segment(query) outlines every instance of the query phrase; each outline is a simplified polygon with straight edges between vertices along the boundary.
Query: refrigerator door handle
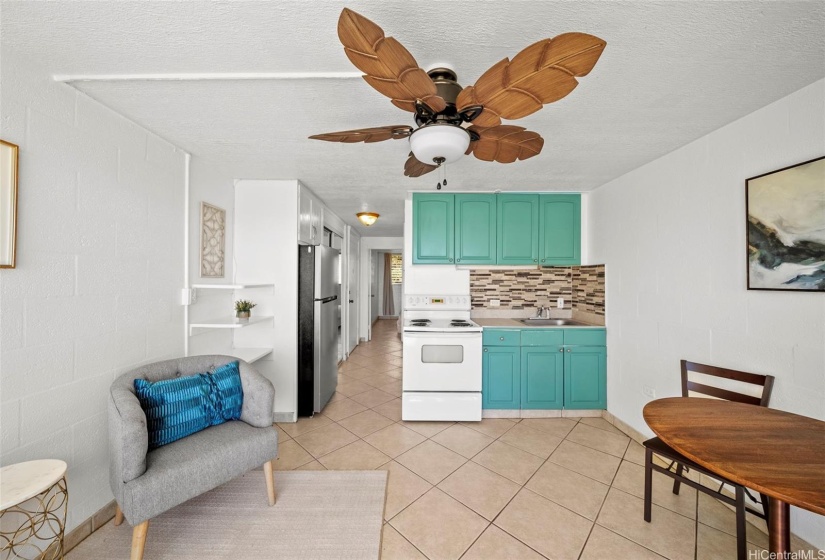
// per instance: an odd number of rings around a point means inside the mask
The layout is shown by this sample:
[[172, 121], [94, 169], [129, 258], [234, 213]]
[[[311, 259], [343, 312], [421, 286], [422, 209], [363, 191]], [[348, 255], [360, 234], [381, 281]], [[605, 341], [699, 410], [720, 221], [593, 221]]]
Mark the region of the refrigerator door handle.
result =
[[331, 296], [323, 298], [316, 298], [314, 301], [323, 303], [327, 303], [338, 299], [337, 295], [333, 296]]

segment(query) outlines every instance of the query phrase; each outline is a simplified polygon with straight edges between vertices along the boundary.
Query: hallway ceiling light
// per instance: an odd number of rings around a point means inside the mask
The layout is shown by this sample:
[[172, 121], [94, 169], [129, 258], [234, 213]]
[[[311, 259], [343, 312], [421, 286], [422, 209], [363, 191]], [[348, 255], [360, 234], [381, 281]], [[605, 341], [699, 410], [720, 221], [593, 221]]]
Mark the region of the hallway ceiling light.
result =
[[379, 214], [374, 212], [360, 212], [356, 214], [356, 215], [359, 220], [363, 225], [368, 227], [372, 225], [376, 222], [379, 217]]

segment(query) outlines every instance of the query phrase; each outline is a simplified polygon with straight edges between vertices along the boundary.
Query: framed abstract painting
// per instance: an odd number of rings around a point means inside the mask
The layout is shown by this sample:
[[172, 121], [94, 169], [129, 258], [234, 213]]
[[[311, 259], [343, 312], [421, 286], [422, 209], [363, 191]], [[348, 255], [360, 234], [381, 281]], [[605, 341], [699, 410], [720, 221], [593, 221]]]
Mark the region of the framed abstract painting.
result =
[[0, 139], [0, 268], [15, 268], [16, 252], [18, 178], [18, 146]]
[[200, 259], [200, 276], [204, 278], [225, 278], [225, 247], [226, 225], [226, 210], [202, 201], [201, 206]]
[[748, 290], [767, 290], [825, 292], [825, 156], [754, 177], [746, 179], [746, 197], [748, 260]]

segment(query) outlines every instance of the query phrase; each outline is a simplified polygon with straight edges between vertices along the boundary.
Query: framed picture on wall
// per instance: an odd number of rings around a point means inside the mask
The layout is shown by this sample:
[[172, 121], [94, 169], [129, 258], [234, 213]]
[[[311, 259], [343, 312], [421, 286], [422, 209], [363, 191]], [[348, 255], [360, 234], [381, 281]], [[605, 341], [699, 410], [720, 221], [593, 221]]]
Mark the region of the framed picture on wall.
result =
[[14, 268], [16, 259], [17, 204], [18, 194], [18, 146], [0, 139], [0, 268]]
[[825, 292], [825, 156], [750, 178], [746, 180], [746, 199], [748, 258], [748, 290], [767, 290]]
[[225, 274], [225, 246], [226, 224], [226, 210], [202, 201], [201, 205], [200, 252], [200, 276], [204, 278], [223, 278]]

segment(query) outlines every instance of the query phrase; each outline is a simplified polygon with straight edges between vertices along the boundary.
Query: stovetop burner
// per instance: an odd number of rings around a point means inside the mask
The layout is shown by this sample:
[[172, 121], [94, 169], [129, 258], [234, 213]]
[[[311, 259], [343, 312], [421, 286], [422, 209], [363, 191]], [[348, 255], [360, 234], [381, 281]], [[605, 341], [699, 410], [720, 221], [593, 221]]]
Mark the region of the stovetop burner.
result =
[[451, 327], [465, 327], [472, 326], [470, 325], [472, 324], [465, 320], [453, 320], [449, 323]]
[[432, 322], [428, 319], [413, 319], [415, 320], [411, 320], [410, 324], [414, 326], [426, 326], [430, 324]]

